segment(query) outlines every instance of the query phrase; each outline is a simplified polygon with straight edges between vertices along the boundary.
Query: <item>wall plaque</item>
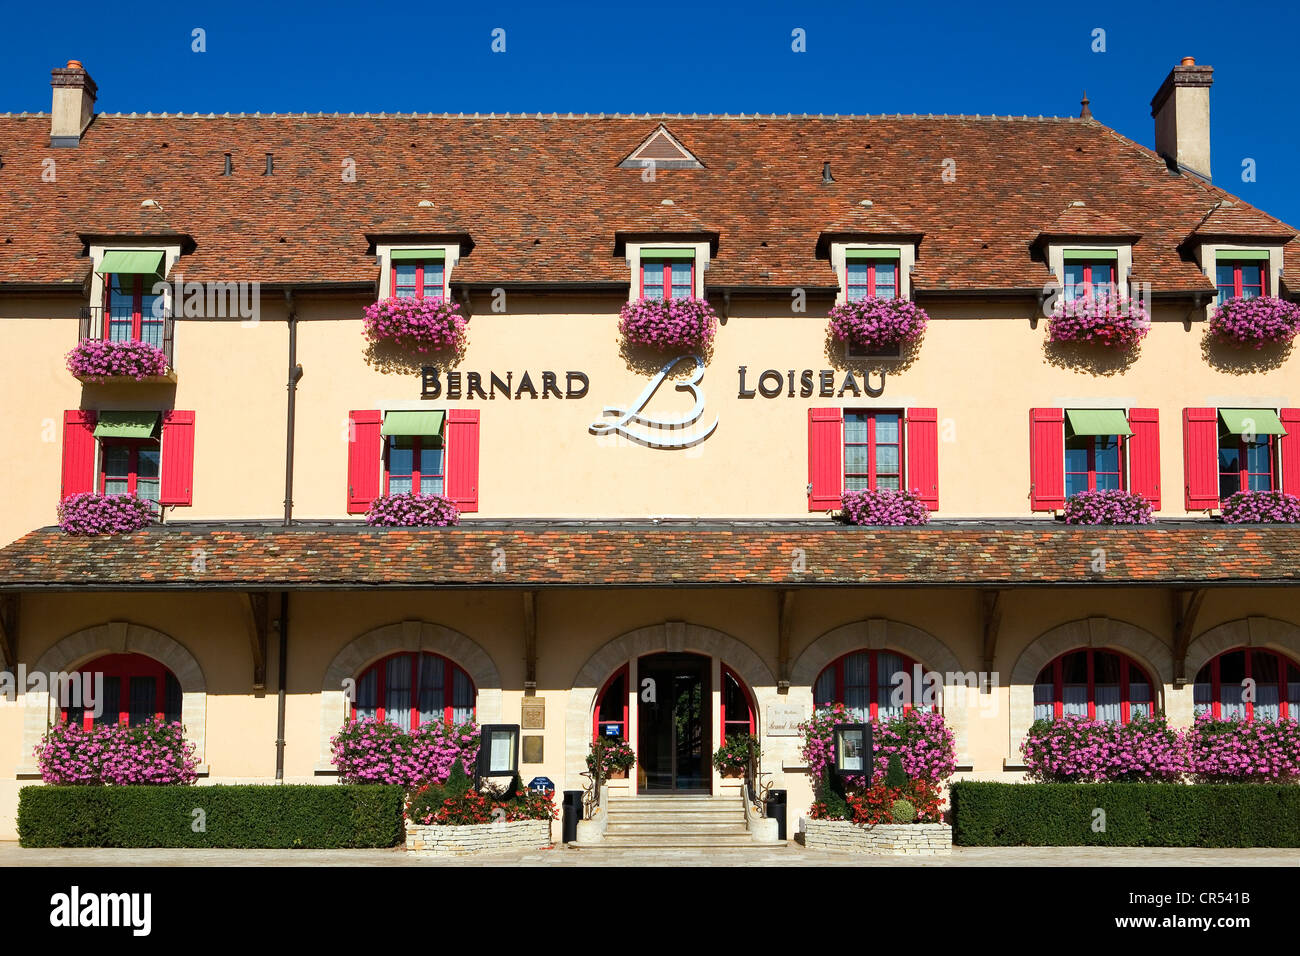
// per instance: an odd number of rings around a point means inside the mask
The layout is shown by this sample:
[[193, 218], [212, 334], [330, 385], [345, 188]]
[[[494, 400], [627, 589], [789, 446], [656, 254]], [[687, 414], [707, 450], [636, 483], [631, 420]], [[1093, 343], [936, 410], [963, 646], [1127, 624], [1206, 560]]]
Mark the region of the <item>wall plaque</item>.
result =
[[525, 730], [545, 730], [545, 699], [536, 697], [526, 697], [522, 699], [521, 722], [521, 728]]
[[541, 735], [522, 736], [522, 762], [526, 764], [538, 764], [543, 762], [544, 749], [543, 745], [544, 739]]
[[766, 732], [768, 736], [783, 737], [798, 736], [798, 726], [809, 718], [806, 708], [796, 704], [783, 703], [770, 705], [767, 709], [767, 719]]

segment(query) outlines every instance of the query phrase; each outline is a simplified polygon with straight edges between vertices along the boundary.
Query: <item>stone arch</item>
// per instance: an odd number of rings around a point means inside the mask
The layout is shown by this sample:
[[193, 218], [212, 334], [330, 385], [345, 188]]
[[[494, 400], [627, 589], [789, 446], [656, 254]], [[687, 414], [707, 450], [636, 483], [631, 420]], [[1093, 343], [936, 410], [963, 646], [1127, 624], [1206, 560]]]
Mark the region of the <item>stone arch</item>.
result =
[[1127, 654], [1148, 670], [1156, 681], [1152, 691], [1158, 710], [1164, 706], [1166, 690], [1173, 682], [1173, 662], [1170, 648], [1149, 632], [1130, 623], [1105, 617], [1090, 617], [1060, 624], [1043, 633], [1023, 650], [1012, 668], [1010, 686], [1010, 731], [1008, 757], [1018, 762], [1019, 747], [1033, 721], [1033, 684], [1044, 666], [1067, 651], [1082, 648], [1114, 649]]
[[791, 671], [791, 698], [802, 697], [810, 714], [812, 709], [814, 683], [825, 667], [845, 654], [859, 650], [893, 650], [902, 652], [933, 671], [944, 675], [944, 688], [940, 708], [953, 732], [958, 765], [969, 763], [966, 713], [957, 694], [946, 691], [950, 683], [957, 683], [956, 675], [963, 673], [957, 657], [946, 644], [923, 629], [901, 622], [879, 618], [871, 618], [842, 625], [823, 634], [808, 645], [794, 662]]
[[591, 716], [599, 689], [610, 674], [630, 660], [658, 652], [693, 652], [720, 659], [743, 680], [753, 695], [759, 728], [766, 709], [776, 699], [776, 682], [770, 668], [749, 646], [728, 634], [708, 627], [674, 621], [636, 629], [614, 638], [597, 650], [581, 667], [571, 683], [565, 722], [565, 788], [581, 788], [590, 739]]
[[330, 740], [343, 724], [347, 713], [344, 681], [356, 677], [370, 664], [391, 654], [402, 652], [432, 652], [448, 658], [464, 669], [473, 681], [476, 689], [476, 719], [478, 723], [500, 723], [502, 707], [502, 681], [495, 663], [483, 647], [463, 633], [441, 625], [419, 620], [407, 620], [382, 626], [363, 633], [344, 646], [326, 668], [322, 683], [318, 774], [335, 772], [331, 761]]
[[1300, 663], [1300, 626], [1286, 621], [1264, 617], [1248, 617], [1222, 623], [1202, 633], [1190, 642], [1185, 659], [1185, 675], [1189, 682], [1194, 682], [1196, 675], [1205, 664], [1223, 652], [1238, 647], [1266, 647], [1284, 652], [1294, 660]]
[[[46, 674], [72, 671], [97, 657], [107, 654], [134, 653], [144, 655], [166, 666], [176, 678], [182, 690], [182, 722], [186, 730], [186, 739], [194, 744], [196, 762], [202, 768], [205, 761], [206, 731], [206, 681], [198, 661], [186, 647], [167, 634], [149, 627], [122, 621], [113, 621], [78, 631], [54, 643], [33, 664], [30, 672]], [[49, 691], [28, 691], [25, 695], [23, 735], [23, 760], [32, 761], [31, 755], [52, 719]], [[35, 766], [26, 766], [19, 770], [20, 774], [37, 773]]]

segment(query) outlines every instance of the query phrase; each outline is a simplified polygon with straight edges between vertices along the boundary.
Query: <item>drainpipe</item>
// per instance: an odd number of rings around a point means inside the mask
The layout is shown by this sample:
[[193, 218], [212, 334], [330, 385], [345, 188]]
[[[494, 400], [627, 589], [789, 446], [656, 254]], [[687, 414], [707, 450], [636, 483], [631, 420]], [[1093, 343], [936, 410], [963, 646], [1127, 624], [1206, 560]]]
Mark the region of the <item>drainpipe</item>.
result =
[[288, 398], [287, 405], [284, 519], [283, 523], [286, 527], [292, 525], [294, 449], [296, 414], [296, 394], [297, 384], [303, 373], [302, 366], [296, 361], [297, 327], [297, 318], [291, 289], [286, 289], [284, 293], [286, 302], [289, 339], [288, 374], [287, 382]]
[[287, 651], [289, 624], [289, 593], [283, 590], [280, 595], [278, 672], [277, 687], [277, 724], [275, 780], [282, 784], [284, 775], [286, 704]]

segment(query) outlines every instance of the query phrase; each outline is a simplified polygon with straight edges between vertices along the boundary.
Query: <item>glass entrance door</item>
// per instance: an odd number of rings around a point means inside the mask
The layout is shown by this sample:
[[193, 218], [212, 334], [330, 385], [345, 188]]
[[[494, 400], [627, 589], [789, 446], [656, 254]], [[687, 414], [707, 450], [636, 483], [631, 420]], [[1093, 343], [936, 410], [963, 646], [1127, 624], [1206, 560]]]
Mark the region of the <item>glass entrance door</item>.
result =
[[641, 789], [648, 792], [711, 793], [711, 707], [710, 659], [697, 655], [664, 653], [641, 658], [638, 663], [638, 759]]

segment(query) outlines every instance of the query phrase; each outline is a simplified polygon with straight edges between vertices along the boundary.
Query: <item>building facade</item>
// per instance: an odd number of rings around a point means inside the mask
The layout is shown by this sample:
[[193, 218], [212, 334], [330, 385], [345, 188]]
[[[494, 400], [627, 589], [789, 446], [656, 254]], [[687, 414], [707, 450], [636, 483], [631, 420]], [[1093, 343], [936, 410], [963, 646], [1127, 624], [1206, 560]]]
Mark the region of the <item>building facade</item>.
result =
[[[1300, 543], [1292, 526], [1235, 526], [1216, 520], [1227, 497], [1243, 488], [1300, 494], [1300, 366], [1288, 347], [1241, 351], [1208, 335], [1213, 308], [1226, 297], [1295, 297], [1286, 273], [1297, 233], [1208, 180], [1210, 67], [1177, 65], [1152, 101], [1157, 151], [1127, 140], [1089, 115], [1067, 118], [850, 116], [130, 115], [95, 113], [96, 85], [76, 61], [54, 72], [50, 114], [0, 116], [0, 321], [10, 457], [0, 529], [0, 653], [12, 673], [104, 673], [109, 717], [179, 716], [197, 749], [203, 782], [333, 782], [329, 739], [351, 717], [370, 714], [411, 726], [436, 717], [522, 725], [523, 773], [578, 790], [593, 734], [624, 734], [642, 769], [614, 787], [631, 793], [727, 790], [707, 759], [727, 733], [758, 733], [765, 781], [789, 791], [792, 822], [812, 800], [796, 727], [817, 705], [837, 700], [872, 718], [896, 713], [898, 675], [922, 675], [956, 737], [960, 775], [1017, 780], [1021, 740], [1034, 718], [1073, 713], [1122, 720], [1158, 709], [1183, 726], [1200, 710], [1260, 719], [1300, 714]], [[1053, 345], [1044, 318], [1057, 298], [1113, 287], [1143, 301], [1152, 321], [1139, 350]], [[32, 751], [51, 722], [89, 718], [26, 686], [0, 707], [0, 837], [11, 836], [18, 789], [39, 778]], [[366, 307], [396, 297], [455, 301], [469, 321], [463, 344], [451, 355], [371, 344], [362, 331]], [[619, 332], [620, 307], [641, 298], [707, 298], [721, 319], [707, 349], [676, 357], [629, 345]], [[829, 309], [864, 295], [912, 300], [930, 315], [923, 339], [892, 352], [855, 352], [828, 336]], [[156, 525], [130, 534], [76, 537], [55, 526], [62, 498], [126, 491], [156, 503]], [[853, 528], [833, 520], [844, 490], [914, 489], [932, 515], [925, 527]], [[1059, 521], [1067, 496], [1106, 487], [1142, 492], [1155, 507], [1152, 525], [1094, 528]], [[167, 369], [138, 380], [69, 369], [66, 353], [85, 340], [150, 343], [167, 355]], [[362, 519], [377, 497], [407, 491], [445, 495], [463, 514], [457, 528], [371, 529]], [[640, 694], [649, 678], [688, 702], [675, 721]], [[1242, 704], [1242, 679], [1263, 689]]]

